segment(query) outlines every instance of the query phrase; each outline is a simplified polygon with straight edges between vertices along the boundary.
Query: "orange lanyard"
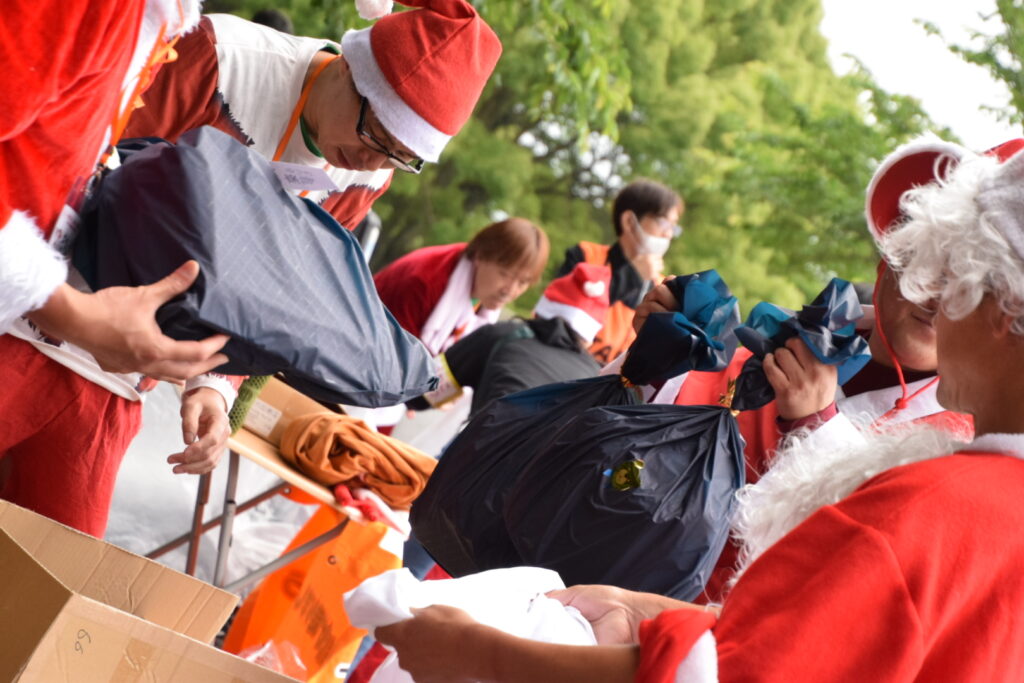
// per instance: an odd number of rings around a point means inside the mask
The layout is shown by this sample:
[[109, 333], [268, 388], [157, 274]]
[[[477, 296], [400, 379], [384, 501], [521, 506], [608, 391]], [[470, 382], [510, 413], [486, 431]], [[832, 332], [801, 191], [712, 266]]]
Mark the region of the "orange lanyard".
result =
[[181, 34], [184, 24], [184, 12], [181, 0], [177, 1], [179, 20], [178, 35], [166, 42], [167, 24], [161, 26], [156, 41], [145, 63], [140, 72], [130, 96], [121, 111], [116, 112], [111, 125], [111, 138], [107, 149], [99, 160], [98, 167], [104, 166], [112, 154], [115, 146], [120, 139], [134, 110], [145, 105], [140, 97], [153, 81], [157, 67], [163, 64], [175, 61], [178, 56], [174, 48]]
[[304, 106], [311, 91], [313, 85], [317, 79], [323, 72], [327, 66], [334, 62], [340, 55], [337, 55], [332, 58], [326, 60], [317, 67], [302, 89], [300, 96], [291, 115], [289, 122], [273, 156], [272, 161], [279, 161], [283, 154], [290, 138], [295, 129]]
[[[314, 71], [310, 78], [303, 88], [285, 131], [278, 145], [274, 155], [272, 161], [279, 161], [282, 157], [289, 140], [298, 122], [313, 85], [316, 80], [330, 64], [334, 62], [340, 55], [335, 56], [322, 62]], [[305, 190], [299, 193], [299, 197], [305, 197], [309, 195], [309, 190]], [[324, 171], [330, 169], [330, 164], [325, 162]]]

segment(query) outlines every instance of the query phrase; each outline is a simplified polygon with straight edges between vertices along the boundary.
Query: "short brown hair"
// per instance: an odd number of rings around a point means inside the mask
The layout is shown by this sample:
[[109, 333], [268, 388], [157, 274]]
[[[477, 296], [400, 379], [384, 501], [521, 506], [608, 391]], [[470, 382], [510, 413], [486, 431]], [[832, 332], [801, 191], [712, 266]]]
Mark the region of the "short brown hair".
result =
[[466, 257], [498, 264], [502, 266], [527, 269], [533, 272], [533, 283], [539, 281], [546, 267], [549, 253], [549, 240], [544, 230], [532, 222], [522, 218], [512, 217], [491, 224], [480, 230], [469, 243], [465, 252]]
[[662, 184], [652, 180], [641, 178], [630, 183], [621, 190], [616, 197], [613, 204], [613, 226], [616, 235], [621, 235], [621, 216], [626, 211], [632, 211], [639, 219], [648, 215], [665, 216], [672, 208], [677, 208], [682, 212], [685, 204], [679, 194]]

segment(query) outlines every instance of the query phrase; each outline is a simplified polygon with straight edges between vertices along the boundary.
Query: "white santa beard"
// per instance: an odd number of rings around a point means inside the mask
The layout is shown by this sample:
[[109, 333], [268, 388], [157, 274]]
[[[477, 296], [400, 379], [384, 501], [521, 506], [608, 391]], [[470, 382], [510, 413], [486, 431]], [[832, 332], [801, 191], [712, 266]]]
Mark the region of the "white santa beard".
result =
[[826, 449], [799, 434], [787, 440], [772, 463], [768, 472], [755, 484], [746, 486], [737, 493], [738, 506], [731, 533], [741, 544], [739, 565], [732, 583], [764, 552], [821, 507], [839, 502], [869, 479], [888, 469], [953, 453], [961, 445], [947, 433], [930, 427], [917, 425], [893, 428], [885, 433], [864, 429], [864, 440], [856, 443], [840, 443]]

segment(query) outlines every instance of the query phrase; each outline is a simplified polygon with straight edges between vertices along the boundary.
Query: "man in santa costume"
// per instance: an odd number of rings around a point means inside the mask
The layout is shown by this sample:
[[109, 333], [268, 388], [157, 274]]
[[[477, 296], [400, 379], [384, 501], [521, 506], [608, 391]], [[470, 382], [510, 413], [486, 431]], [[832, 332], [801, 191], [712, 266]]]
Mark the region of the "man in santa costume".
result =
[[586, 649], [527, 641], [477, 624], [459, 610], [436, 606], [414, 611], [414, 618], [376, 631], [377, 639], [397, 649], [400, 665], [418, 680], [691, 682], [736, 681], [1017, 681], [1024, 670], [1024, 584], [1019, 580], [1024, 544], [1019, 532], [1024, 516], [1019, 500], [1024, 487], [1024, 202], [1024, 153], [1018, 152], [1003, 163], [997, 156], [962, 155], [957, 166], [938, 181], [905, 193], [900, 204], [910, 219], [881, 235], [884, 258], [900, 275], [900, 294], [923, 307], [934, 308], [939, 375], [937, 398], [944, 407], [973, 416], [976, 436], [966, 444], [927, 424], [867, 430], [851, 440], [822, 449], [814, 437], [792, 440], [769, 472], [742, 492], [736, 529], [744, 544], [743, 571], [719, 612], [658, 596], [599, 586], [577, 586], [551, 595], [578, 608], [594, 627], [600, 645]]
[[7, 8], [0, 30], [0, 53], [6, 97], [0, 116], [0, 270], [0, 359], [0, 479], [3, 497], [95, 534], [103, 531], [116, 463], [106, 465], [95, 454], [109, 448], [123, 451], [138, 425], [138, 414], [124, 412], [130, 399], [67, 369], [82, 360], [100, 376], [115, 371], [118, 385], [135, 394], [144, 373], [153, 378], [183, 381], [224, 362], [222, 334], [200, 342], [176, 342], [161, 334], [153, 313], [165, 301], [189, 288], [199, 269], [191, 262], [149, 287], [114, 288], [94, 295], [67, 284], [68, 269], [63, 254], [75, 231], [75, 206], [109, 143], [116, 139], [150, 73], [173, 55], [167, 46], [199, 20], [198, 1], [126, 0], [122, 2], [18, 2]]
[[441, 406], [461, 395], [463, 387], [473, 388], [470, 418], [492, 400], [534, 387], [596, 376], [601, 368], [587, 350], [604, 323], [609, 307], [609, 288], [612, 272], [608, 266], [579, 263], [570, 273], [551, 282], [535, 306], [531, 320], [515, 319], [484, 326], [459, 340], [439, 357], [442, 373], [440, 386], [435, 390], [406, 404], [410, 408], [418, 411]]
[[353, 230], [390, 184], [394, 169], [417, 174], [426, 162], [436, 162], [443, 148], [467, 121], [502, 51], [499, 39], [466, 0], [406, 0], [401, 3], [418, 9], [389, 15], [391, 0], [356, 0], [361, 14], [366, 19], [382, 16], [371, 28], [345, 33], [340, 44], [327, 40], [289, 35], [231, 15], [216, 14], [203, 17], [198, 28], [177, 44], [178, 60], [162, 68], [143, 98], [146, 105], [134, 113], [125, 134], [130, 137], [156, 136], [175, 141], [184, 131], [210, 124], [238, 139], [269, 159], [322, 169], [338, 189], [307, 192], [344, 226]]

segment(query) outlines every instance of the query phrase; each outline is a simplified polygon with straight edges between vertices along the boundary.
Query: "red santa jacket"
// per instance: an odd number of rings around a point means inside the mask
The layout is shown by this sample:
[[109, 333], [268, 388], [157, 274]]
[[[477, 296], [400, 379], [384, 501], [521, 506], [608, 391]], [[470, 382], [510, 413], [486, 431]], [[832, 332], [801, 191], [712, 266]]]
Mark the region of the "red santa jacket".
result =
[[5, 97], [0, 112], [0, 292], [0, 334], [23, 312], [39, 307], [64, 280], [67, 272], [58, 255], [46, 242], [75, 182], [91, 174], [118, 108], [122, 86], [135, 49], [145, 4], [144, 0], [131, 0], [120, 3], [95, 3], [83, 1], [15, 0], [4, 5], [4, 18], [0, 23], [0, 87]]
[[[424, 326], [444, 292], [450, 277], [466, 247], [466, 242], [420, 248], [396, 260], [377, 273], [373, 278], [382, 301], [403, 328], [420, 339]], [[467, 306], [472, 306], [471, 302], [467, 300]]]
[[[707, 667], [701, 681], [873, 682], [902, 681], [1018, 681], [1024, 668], [1024, 638], [1020, 638], [1024, 608], [1024, 586], [1019, 578], [1024, 549], [1019, 533], [1024, 517], [1018, 498], [1024, 489], [1024, 461], [984, 447], [897, 467], [875, 476], [837, 504], [823, 506], [767, 550], [747, 570], [728, 597], [713, 633], [717, 679]], [[663, 613], [640, 628], [641, 662], [636, 681], [669, 683], [707, 625], [707, 615], [691, 609]], [[969, 448], [980, 447], [984, 436]]]

